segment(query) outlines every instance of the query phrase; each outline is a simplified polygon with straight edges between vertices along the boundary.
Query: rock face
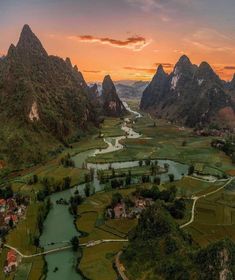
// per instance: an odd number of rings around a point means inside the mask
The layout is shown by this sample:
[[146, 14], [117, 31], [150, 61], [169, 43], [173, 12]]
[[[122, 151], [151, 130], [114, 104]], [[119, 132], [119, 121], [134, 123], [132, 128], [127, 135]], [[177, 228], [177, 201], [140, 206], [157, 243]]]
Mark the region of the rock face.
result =
[[[76, 66], [74, 68], [68, 57], [65, 61], [61, 58], [48, 55], [46, 51], [39, 40], [32, 31], [28, 25], [24, 25], [18, 44], [10, 46], [7, 56], [0, 60], [0, 103], [1, 135], [0, 144], [7, 145], [10, 138], [16, 140], [21, 140], [22, 154], [24, 153], [24, 143], [28, 141], [28, 146], [35, 142], [36, 135], [41, 138], [49, 138], [55, 142], [58, 141], [64, 143], [71, 137], [79, 133], [80, 130], [85, 130], [89, 123], [97, 124], [97, 113], [89, 98], [89, 89], [82, 75], [78, 70]], [[21, 138], [15, 135], [19, 127], [21, 132]], [[42, 150], [39, 144], [38, 149]]]
[[[226, 83], [219, 78], [214, 72], [208, 63], [204, 62], [198, 67], [192, 64], [187, 56], [182, 56], [176, 65], [173, 71], [170, 75], [166, 74], [160, 65], [156, 74], [151, 82], [144, 92], [141, 100], [140, 109], [154, 113], [156, 116], [166, 118], [173, 122], [178, 122], [191, 127], [194, 127], [198, 125], [205, 125], [213, 122], [223, 126], [233, 126], [235, 121], [234, 108], [234, 103], [227, 89]], [[229, 111], [229, 122], [227, 114]]]
[[122, 116], [127, 113], [127, 112], [123, 104], [119, 98], [117, 94], [115, 86], [110, 76], [108, 74], [104, 79], [102, 85], [101, 103], [102, 103], [104, 115], [113, 117], [117, 117]]

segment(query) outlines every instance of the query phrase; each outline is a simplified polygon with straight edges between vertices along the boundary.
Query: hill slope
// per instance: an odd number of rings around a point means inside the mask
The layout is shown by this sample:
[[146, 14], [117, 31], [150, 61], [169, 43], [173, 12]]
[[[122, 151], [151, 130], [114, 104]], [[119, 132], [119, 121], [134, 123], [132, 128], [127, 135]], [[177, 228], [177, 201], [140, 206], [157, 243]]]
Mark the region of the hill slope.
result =
[[[89, 89], [77, 67], [73, 67], [69, 59], [64, 60], [58, 57], [48, 55], [39, 40], [31, 30], [29, 26], [25, 25], [22, 30], [18, 44], [10, 46], [7, 56], [0, 60], [0, 118], [2, 123], [0, 136], [0, 153], [2, 158], [6, 161], [19, 166], [22, 162], [37, 162], [43, 159], [48, 150], [60, 143], [66, 143], [73, 136], [75, 136], [88, 127], [89, 123], [96, 124], [96, 113], [89, 99], [88, 94]], [[13, 147], [11, 154], [8, 151], [9, 146]]]
[[221, 80], [214, 72], [208, 63], [205, 62], [201, 63], [199, 67], [191, 63], [188, 57], [182, 56], [176, 65], [173, 72], [169, 75], [165, 73], [161, 65], [159, 67], [156, 74], [151, 82], [144, 92], [142, 97], [140, 106], [142, 110], [148, 111], [153, 113], [159, 117], [167, 118], [171, 121], [176, 122], [192, 127], [214, 123], [220, 126], [233, 128], [235, 125], [235, 105], [229, 93], [225, 82]]
[[235, 244], [228, 240], [224, 240], [214, 243], [203, 249], [199, 248], [196, 244], [193, 244], [191, 237], [183, 231], [179, 229], [179, 227], [168, 212], [162, 202], [157, 201], [156, 204], [149, 207], [145, 210], [142, 213], [137, 226], [129, 236], [130, 243], [122, 256], [122, 260], [128, 272], [128, 276], [130, 280], [146, 279], [147, 280], [191, 280], [195, 279], [208, 280], [227, 280], [234, 279], [235, 273]]

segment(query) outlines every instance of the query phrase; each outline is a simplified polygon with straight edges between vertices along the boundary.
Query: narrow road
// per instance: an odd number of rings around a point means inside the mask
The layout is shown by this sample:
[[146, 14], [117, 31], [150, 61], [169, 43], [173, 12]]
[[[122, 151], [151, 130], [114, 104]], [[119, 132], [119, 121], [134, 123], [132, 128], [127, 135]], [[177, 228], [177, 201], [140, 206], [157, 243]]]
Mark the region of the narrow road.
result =
[[218, 192], [223, 189], [229, 184], [233, 181], [234, 178], [230, 178], [223, 186], [219, 188], [204, 195], [202, 195], [198, 197], [193, 197], [193, 204], [191, 212], [191, 217], [190, 221], [180, 226], [180, 228], [183, 228], [189, 225], [194, 222], [195, 216], [195, 210], [196, 204], [199, 199], [207, 197], [213, 194]]
[[125, 270], [124, 267], [120, 262], [120, 257], [122, 253], [122, 251], [120, 251], [116, 256], [115, 260], [115, 264], [118, 271], [119, 275], [122, 279], [123, 280], [129, 280], [127, 276], [125, 275], [124, 270]]
[[[25, 255], [23, 254], [16, 248], [7, 244], [4, 244], [4, 248], [5, 247], [14, 251], [23, 258], [31, 258], [36, 257], [53, 253], [58, 252], [72, 248], [72, 245], [62, 247], [53, 249], [39, 253], [34, 254], [30, 255]], [[99, 245], [103, 243], [118, 242], [128, 242], [128, 239], [103, 239], [105, 240], [101, 240], [91, 241], [87, 243], [84, 243], [80, 244], [80, 247], [93, 247], [97, 245]]]
[[4, 244], [4, 248], [5, 247], [14, 251], [23, 258], [31, 258], [40, 256], [49, 254], [65, 250], [72, 248], [72, 245], [59, 248], [54, 249], [39, 253], [30, 255], [26, 255], [22, 254], [19, 250], [7, 244]]

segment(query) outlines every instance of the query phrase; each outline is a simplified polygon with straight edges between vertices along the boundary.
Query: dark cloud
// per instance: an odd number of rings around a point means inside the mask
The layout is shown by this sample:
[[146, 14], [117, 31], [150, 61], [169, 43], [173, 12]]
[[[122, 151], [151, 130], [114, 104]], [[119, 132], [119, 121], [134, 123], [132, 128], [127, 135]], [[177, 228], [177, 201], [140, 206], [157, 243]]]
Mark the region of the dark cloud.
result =
[[139, 51], [146, 47], [146, 46], [150, 44], [151, 41], [141, 36], [133, 36], [128, 38], [124, 40], [120, 40], [107, 37], [97, 37], [90, 35], [83, 35], [79, 36], [70, 36], [69, 38], [74, 40], [78, 40], [82, 42], [93, 43], [97, 43], [109, 45], [113, 47], [125, 48], [130, 49], [137, 51]]
[[161, 65], [165, 68], [169, 69], [170, 67], [170, 69], [174, 67], [174, 65], [170, 63], [155, 63], [155, 64], [157, 68], [160, 64]]
[[83, 70], [83, 72], [88, 73], [92, 73], [97, 74], [95, 73], [100, 73], [103, 71], [97, 70]]
[[235, 70], [235, 66], [225, 66], [224, 69], [227, 70]]
[[128, 66], [124, 67], [125, 70], [138, 71], [154, 74], [153, 73], [157, 72], [156, 71], [156, 68], [147, 68], [135, 67]]

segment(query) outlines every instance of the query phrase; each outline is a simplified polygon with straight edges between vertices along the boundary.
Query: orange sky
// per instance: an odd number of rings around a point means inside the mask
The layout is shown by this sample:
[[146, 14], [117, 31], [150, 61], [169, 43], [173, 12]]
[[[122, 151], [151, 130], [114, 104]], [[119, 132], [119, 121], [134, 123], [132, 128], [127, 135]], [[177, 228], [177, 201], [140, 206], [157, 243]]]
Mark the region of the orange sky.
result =
[[223, 79], [230, 80], [235, 71], [235, 23], [235, 10], [233, 0], [224, 0], [222, 4], [220, 0], [119, 0], [72, 0], [64, 1], [60, 0], [48, 1], [10, 0], [12, 1], [2, 0], [0, 4], [0, 54], [5, 54], [10, 44], [17, 42], [21, 28], [27, 22], [42, 42], [48, 53], [71, 58], [72, 62], [78, 66], [87, 81], [101, 81], [106, 74], [110, 74], [114, 80], [150, 80], [155, 72], [158, 64], [162, 62], [166, 71], [169, 72], [182, 54], [188, 55], [192, 62], [198, 64], [202, 61], [207, 61]]

